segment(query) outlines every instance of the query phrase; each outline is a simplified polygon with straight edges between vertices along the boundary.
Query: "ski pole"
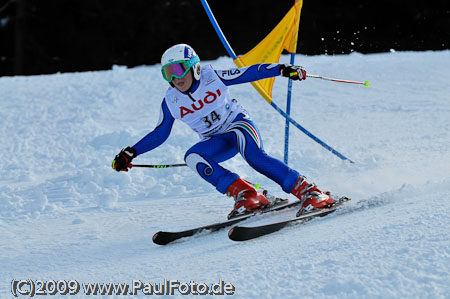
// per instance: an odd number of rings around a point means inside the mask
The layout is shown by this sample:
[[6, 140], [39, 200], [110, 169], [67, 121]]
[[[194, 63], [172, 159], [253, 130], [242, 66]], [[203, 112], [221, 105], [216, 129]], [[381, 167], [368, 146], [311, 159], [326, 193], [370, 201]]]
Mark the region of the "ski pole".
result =
[[353, 81], [340, 79], [330, 78], [322, 76], [316, 75], [308, 74], [305, 76], [312, 78], [316, 78], [330, 81], [337, 82], [345, 83], [358, 84], [365, 85], [363, 86], [367, 87], [371, 84], [370, 83], [369, 81], [359, 82], [361, 81]]
[[162, 168], [177, 167], [186, 166], [188, 165], [184, 163], [182, 164], [165, 164], [161, 165], [143, 164], [131, 164], [131, 163], [128, 165], [130, 168], [135, 167], [154, 168]]

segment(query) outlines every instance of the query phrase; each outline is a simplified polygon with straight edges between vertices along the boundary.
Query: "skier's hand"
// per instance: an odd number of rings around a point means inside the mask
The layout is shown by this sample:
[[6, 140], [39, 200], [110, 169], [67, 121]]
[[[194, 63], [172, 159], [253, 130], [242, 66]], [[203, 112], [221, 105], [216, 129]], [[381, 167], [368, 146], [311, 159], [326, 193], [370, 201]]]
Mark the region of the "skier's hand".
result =
[[126, 148], [121, 150], [119, 154], [116, 155], [114, 160], [112, 164], [112, 168], [119, 172], [120, 171], [128, 171], [129, 165], [133, 159], [137, 156], [136, 152], [132, 147], [128, 147]]
[[306, 70], [304, 70], [302, 66], [298, 66], [287, 64], [281, 64], [279, 68], [281, 76], [289, 78], [293, 80], [297, 80], [301, 81], [306, 79]]

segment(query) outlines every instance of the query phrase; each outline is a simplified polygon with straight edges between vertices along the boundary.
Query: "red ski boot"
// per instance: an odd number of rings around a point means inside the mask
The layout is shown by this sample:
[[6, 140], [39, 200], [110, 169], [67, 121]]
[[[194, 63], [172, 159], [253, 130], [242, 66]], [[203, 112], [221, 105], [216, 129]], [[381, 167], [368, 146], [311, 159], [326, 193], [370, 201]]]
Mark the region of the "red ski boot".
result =
[[257, 192], [254, 187], [244, 180], [239, 178], [229, 186], [226, 192], [226, 195], [234, 198], [235, 202], [234, 209], [229, 213], [228, 217], [229, 219], [238, 216], [242, 214], [246, 214], [246, 212], [265, 207], [270, 203], [268, 199], [263, 195]]
[[297, 182], [294, 187], [291, 191], [291, 193], [301, 200], [304, 200], [303, 207], [306, 212], [313, 209], [318, 209], [330, 206], [336, 202], [331, 197], [319, 190], [315, 184], [309, 184], [304, 176], [300, 176]]

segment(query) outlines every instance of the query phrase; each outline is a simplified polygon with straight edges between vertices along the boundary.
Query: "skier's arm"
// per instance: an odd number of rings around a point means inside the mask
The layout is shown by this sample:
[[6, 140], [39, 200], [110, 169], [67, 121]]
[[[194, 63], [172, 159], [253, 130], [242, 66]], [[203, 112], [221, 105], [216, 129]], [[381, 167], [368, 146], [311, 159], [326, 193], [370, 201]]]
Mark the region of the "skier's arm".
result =
[[136, 150], [136, 154], [139, 155], [152, 150], [156, 148], [165, 142], [169, 136], [174, 122], [174, 119], [169, 110], [166, 103], [166, 100], [164, 99], [161, 105], [159, 121], [155, 129], [144, 137], [132, 147]]
[[231, 85], [246, 83], [256, 81], [262, 79], [278, 76], [280, 75], [279, 64], [257, 64], [246, 67], [240, 68], [236, 68], [221, 70], [214, 70], [223, 83], [228, 86]]
[[296, 80], [301, 80], [306, 78], [306, 72], [302, 67], [298, 66], [291, 65], [285, 64], [257, 64], [246, 67], [240, 68], [236, 68], [224, 70], [215, 70], [216, 73], [222, 81], [226, 86], [232, 85], [246, 83], [255, 81], [267, 78], [275, 77], [281, 75]]
[[127, 147], [124, 149], [122, 149], [120, 153], [116, 155], [114, 160], [111, 167], [117, 171], [127, 171], [131, 167], [130, 164], [134, 158], [140, 154], [144, 153], [153, 149], [159, 146], [166, 141], [171, 131], [174, 121], [174, 119], [169, 110], [164, 99], [160, 111], [160, 117], [158, 123], [156, 127], [153, 131], [148, 134], [132, 147]]

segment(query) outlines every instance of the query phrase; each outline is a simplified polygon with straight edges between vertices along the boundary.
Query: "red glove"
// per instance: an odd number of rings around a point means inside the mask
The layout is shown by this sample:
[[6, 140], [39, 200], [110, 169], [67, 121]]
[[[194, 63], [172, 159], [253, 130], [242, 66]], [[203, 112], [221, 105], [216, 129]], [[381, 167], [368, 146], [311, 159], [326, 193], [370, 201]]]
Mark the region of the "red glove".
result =
[[131, 147], [127, 147], [127, 148], [121, 150], [121, 152], [115, 156], [115, 158], [112, 164], [112, 168], [119, 172], [120, 171], [128, 171], [128, 168], [131, 168], [130, 165], [131, 162], [137, 155], [136, 151]]
[[293, 80], [297, 80], [301, 81], [306, 79], [306, 70], [304, 70], [302, 66], [298, 66], [287, 64], [281, 64], [279, 68], [280, 70], [280, 74], [281, 76], [289, 78]]

